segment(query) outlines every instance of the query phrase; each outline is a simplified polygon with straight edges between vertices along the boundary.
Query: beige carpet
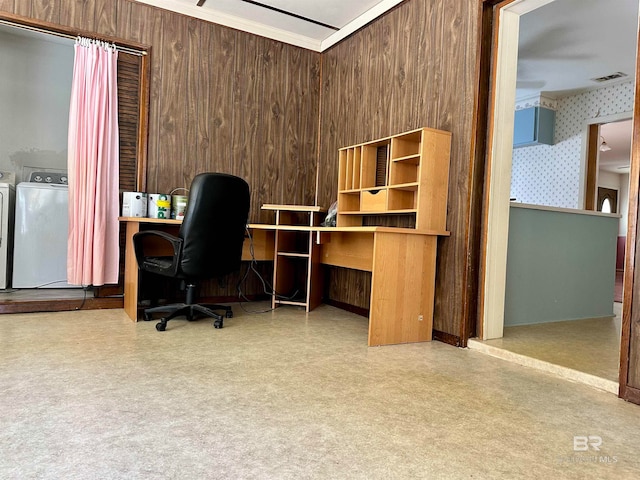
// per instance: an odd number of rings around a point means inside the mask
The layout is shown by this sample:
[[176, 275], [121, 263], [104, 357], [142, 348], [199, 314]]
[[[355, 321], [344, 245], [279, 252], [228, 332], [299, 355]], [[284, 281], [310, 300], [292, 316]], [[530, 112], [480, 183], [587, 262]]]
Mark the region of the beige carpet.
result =
[[[156, 332], [153, 322], [131, 323], [122, 310], [0, 316], [0, 479], [286, 479], [549, 478], [637, 478], [640, 474], [640, 406], [629, 404], [612, 395], [472, 351], [435, 343], [370, 348], [366, 346], [367, 319], [325, 306], [307, 314], [295, 308], [284, 307], [273, 313], [250, 315], [235, 307], [236, 316], [221, 330], [214, 330], [209, 322], [170, 322], [166, 332]], [[600, 436], [600, 451], [574, 450], [574, 436]]]

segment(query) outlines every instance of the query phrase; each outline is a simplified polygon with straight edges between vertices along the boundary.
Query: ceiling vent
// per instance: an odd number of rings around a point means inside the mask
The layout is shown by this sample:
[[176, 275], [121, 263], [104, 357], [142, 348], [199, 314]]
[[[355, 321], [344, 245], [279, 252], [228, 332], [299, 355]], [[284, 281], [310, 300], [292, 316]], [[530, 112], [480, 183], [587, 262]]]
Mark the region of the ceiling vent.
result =
[[596, 78], [592, 78], [591, 80], [596, 82], [601, 83], [616, 79], [622, 78], [627, 76], [628, 75], [622, 72], [616, 72], [614, 73], [609, 75]]

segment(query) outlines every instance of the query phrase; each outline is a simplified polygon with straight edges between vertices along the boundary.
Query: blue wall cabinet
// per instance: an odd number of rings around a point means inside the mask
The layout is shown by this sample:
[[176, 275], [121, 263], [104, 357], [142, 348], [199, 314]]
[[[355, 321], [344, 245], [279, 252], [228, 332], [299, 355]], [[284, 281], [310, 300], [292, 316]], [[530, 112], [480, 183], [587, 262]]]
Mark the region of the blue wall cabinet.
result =
[[515, 111], [513, 147], [521, 147], [542, 144], [553, 144], [555, 117], [555, 111], [542, 107], [532, 107]]

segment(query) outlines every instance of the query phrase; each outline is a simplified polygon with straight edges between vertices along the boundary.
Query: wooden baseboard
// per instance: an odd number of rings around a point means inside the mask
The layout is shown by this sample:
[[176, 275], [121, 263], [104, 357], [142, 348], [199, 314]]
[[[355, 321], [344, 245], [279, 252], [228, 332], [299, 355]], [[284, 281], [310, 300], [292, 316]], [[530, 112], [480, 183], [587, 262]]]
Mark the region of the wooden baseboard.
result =
[[369, 318], [369, 309], [364, 308], [338, 301], [329, 299], [324, 299], [323, 302], [324, 303], [358, 315], [363, 316]]
[[0, 314], [23, 313], [50, 312], [67, 311], [123, 308], [123, 297], [99, 298], [92, 298], [90, 291], [85, 299], [62, 299], [58, 300], [52, 299], [37, 301], [39, 300], [14, 301], [0, 304]]
[[465, 347], [462, 344], [460, 337], [444, 332], [439, 331], [434, 329], [432, 336], [433, 340], [442, 341], [440, 342], [446, 343], [458, 347]]
[[620, 389], [620, 397], [629, 402], [640, 405], [640, 389], [635, 388], [628, 386], [624, 386], [626, 387]]

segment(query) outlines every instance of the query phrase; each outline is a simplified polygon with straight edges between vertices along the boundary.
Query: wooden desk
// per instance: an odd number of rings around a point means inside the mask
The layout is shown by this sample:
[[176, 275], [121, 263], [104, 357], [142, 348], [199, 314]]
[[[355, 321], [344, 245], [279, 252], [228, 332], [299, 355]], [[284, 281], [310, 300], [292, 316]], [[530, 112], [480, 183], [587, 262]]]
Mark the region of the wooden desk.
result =
[[[177, 233], [182, 220], [144, 218], [140, 217], [120, 217], [119, 220], [126, 223], [125, 260], [124, 287], [124, 310], [133, 321], [138, 321], [139, 285], [139, 271], [132, 240], [135, 233], [144, 230], [154, 229], [167, 231], [171, 233]], [[273, 233], [265, 230], [258, 230], [252, 234], [254, 247], [255, 260], [273, 260], [274, 248]], [[242, 260], [252, 260], [249, 242], [244, 241]], [[171, 254], [170, 250], [166, 252], [166, 244], [159, 247], [158, 254]]]
[[[308, 232], [313, 235], [312, 256], [324, 264], [372, 272], [370, 313], [368, 342], [369, 346], [430, 341], [432, 335], [437, 237], [450, 235], [445, 231], [419, 231], [412, 229], [381, 227], [327, 227], [251, 224], [250, 229], [252, 235], [256, 260], [273, 260], [277, 253], [274, 244], [275, 231], [293, 231]], [[125, 287], [124, 302], [125, 310], [132, 320], [137, 320], [138, 297], [138, 269], [132, 242], [133, 235], [142, 229], [177, 229], [181, 221], [141, 218], [121, 218], [126, 224]], [[243, 249], [243, 260], [251, 260], [249, 241], [245, 241]], [[321, 291], [323, 282], [313, 281], [307, 287]]]
[[432, 337], [437, 243], [438, 234], [447, 236], [448, 232], [420, 232], [410, 229], [375, 227], [345, 227], [333, 232], [319, 231], [322, 263], [372, 272], [368, 341], [368, 346], [430, 341]]

